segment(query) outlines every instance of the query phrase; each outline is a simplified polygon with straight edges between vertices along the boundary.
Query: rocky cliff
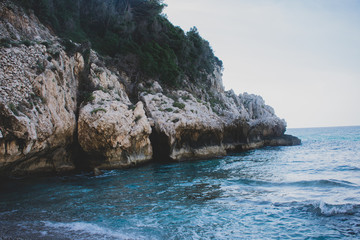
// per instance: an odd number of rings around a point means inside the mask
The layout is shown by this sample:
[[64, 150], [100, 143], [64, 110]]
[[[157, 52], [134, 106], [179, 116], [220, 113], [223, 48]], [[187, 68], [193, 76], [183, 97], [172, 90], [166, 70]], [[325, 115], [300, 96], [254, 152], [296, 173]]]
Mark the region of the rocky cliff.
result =
[[146, 78], [133, 82], [123, 70], [107, 64], [99, 55], [87, 46], [67, 42], [71, 50], [32, 14], [28, 14], [10, 1], [2, 1], [0, 5], [0, 34], [1, 38], [0, 57], [0, 175], [21, 175], [31, 173], [62, 173], [81, 167], [108, 169], [131, 166], [151, 160], [178, 160], [205, 158], [224, 155], [231, 151], [241, 151], [268, 145], [291, 145], [300, 144], [300, 140], [294, 137], [285, 135], [286, 125], [285, 121], [277, 117], [271, 107], [267, 106], [261, 97], [249, 94], [236, 95], [233, 91], [224, 91], [221, 78], [221, 69], [217, 68], [199, 85], [184, 77], [182, 87], [177, 89], [159, 85], [158, 81]]

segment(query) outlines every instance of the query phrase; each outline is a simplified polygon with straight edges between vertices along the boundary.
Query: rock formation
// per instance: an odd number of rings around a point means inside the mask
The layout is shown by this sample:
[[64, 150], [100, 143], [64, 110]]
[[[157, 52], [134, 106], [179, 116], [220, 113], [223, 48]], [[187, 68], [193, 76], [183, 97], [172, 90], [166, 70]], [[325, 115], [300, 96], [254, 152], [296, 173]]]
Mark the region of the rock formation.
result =
[[91, 156], [93, 156], [90, 165], [94, 167], [103, 168], [115, 168], [129, 166], [152, 159], [152, 147], [149, 138], [151, 131], [151, 127], [143, 108], [143, 103], [139, 101], [133, 106], [125, 92], [124, 86], [119, 81], [119, 77], [109, 71], [108, 69], [99, 67], [91, 63], [90, 77], [92, 84], [102, 90], [97, 90], [92, 93], [90, 102], [81, 104], [78, 125], [78, 140], [83, 150]]
[[[125, 73], [106, 65], [93, 50], [70, 42], [74, 49], [66, 52], [61, 40], [54, 35], [32, 14], [28, 15], [10, 1], [2, 1], [0, 5], [0, 32], [1, 38], [0, 57], [0, 175], [12, 175], [34, 173], [60, 173], [74, 170], [78, 164], [97, 170], [131, 166], [151, 160], [178, 160], [205, 158], [225, 155], [230, 151], [238, 151], [267, 146], [300, 144], [300, 140], [284, 134], [286, 127], [285, 121], [278, 118], [271, 107], [267, 106], [261, 97], [244, 93], [237, 96], [233, 91], [225, 91], [222, 83], [221, 70], [216, 68], [214, 73], [208, 76], [202, 86], [197, 85], [184, 78], [182, 90], [171, 89], [160, 85], [157, 81], [146, 79], [132, 83]], [[137, 96], [133, 98], [135, 88]], [[131, 101], [128, 95], [132, 92]]]
[[145, 104], [147, 113], [154, 123], [153, 138], [152, 140], [155, 152], [166, 152], [165, 156], [160, 154], [160, 158], [168, 158], [172, 160], [179, 160], [214, 157], [224, 155], [228, 152], [235, 151], [242, 151], [265, 146], [286, 145], [295, 145], [300, 143], [298, 139], [283, 135], [286, 129], [286, 122], [278, 118], [271, 107], [266, 105], [264, 101], [260, 96], [250, 95], [246, 93], [236, 96], [233, 91], [225, 92], [222, 85], [218, 84], [221, 78], [215, 77], [212, 80], [216, 87], [214, 92], [209, 91], [210, 95], [217, 93], [220, 100], [213, 104], [195, 97], [189, 92], [181, 90], [164, 92], [161, 88], [156, 86], [160, 85], [156, 82], [152, 82], [150, 88], [140, 94], [142, 100]]
[[222, 155], [226, 155], [226, 149], [221, 145], [222, 138], [223, 124], [219, 116], [214, 113], [211, 108], [200, 100], [195, 99], [193, 95], [185, 91], [182, 90], [171, 92], [171, 98], [162, 93], [150, 94], [143, 92], [140, 97], [144, 101], [148, 115], [154, 122], [154, 134], [153, 142], [154, 148], [158, 147], [160, 151], [168, 152], [168, 156], [161, 157], [169, 157], [174, 160], [179, 160], [210, 157]]
[[45, 46], [40, 44], [29, 46], [22, 45], [10, 48], [0, 48], [0, 63], [1, 67], [0, 74], [0, 113], [2, 137], [0, 139], [0, 163], [1, 169], [17, 172], [28, 171], [67, 171], [74, 168], [74, 164], [70, 160], [70, 153], [67, 148], [71, 144], [76, 126], [76, 120], [75, 113], [76, 109], [77, 79], [79, 71], [83, 68], [83, 58], [78, 54], [72, 57], [68, 57], [63, 50], [59, 50], [58, 59], [53, 59]]

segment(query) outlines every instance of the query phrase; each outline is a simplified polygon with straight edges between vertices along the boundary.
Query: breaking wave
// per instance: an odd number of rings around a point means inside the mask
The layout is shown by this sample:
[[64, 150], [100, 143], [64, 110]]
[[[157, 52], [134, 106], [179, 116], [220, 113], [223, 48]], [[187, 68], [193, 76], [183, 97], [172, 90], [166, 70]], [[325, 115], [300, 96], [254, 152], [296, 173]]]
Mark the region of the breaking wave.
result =
[[123, 240], [138, 239], [145, 239], [144, 237], [137, 235], [122, 232], [103, 227], [93, 223], [79, 222], [66, 223], [54, 222], [44, 221], [45, 226], [57, 232], [65, 234], [67, 238], [68, 237], [79, 239], [88, 239], [90, 236], [92, 240], [93, 239], [98, 237], [100, 239], [119, 239]]
[[349, 204], [351, 203], [345, 204], [329, 204], [323, 201], [317, 201], [319, 202], [314, 202], [308, 205], [305, 206], [308, 207], [309, 211], [313, 212], [316, 214], [329, 217], [331, 216], [342, 215], [353, 215], [359, 213], [360, 213], [360, 204]]

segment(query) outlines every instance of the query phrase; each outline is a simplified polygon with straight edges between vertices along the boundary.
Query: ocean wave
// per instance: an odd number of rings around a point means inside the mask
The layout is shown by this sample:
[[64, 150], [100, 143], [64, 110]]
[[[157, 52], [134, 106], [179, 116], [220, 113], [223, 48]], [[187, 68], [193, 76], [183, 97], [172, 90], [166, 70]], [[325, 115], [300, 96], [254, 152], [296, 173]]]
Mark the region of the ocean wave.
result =
[[9, 215], [13, 214], [19, 211], [17, 210], [12, 210], [8, 211], [0, 212], [0, 216]]
[[102, 174], [96, 176], [92, 176], [92, 178], [105, 178], [117, 176], [119, 175], [119, 172], [116, 170], [102, 170]]
[[328, 187], [332, 187], [353, 188], [360, 188], [357, 184], [348, 181], [332, 179], [326, 180], [307, 180], [291, 182], [274, 182], [257, 180], [247, 179], [240, 179], [238, 180], [232, 180], [229, 182], [234, 182], [246, 185], [254, 186], [275, 187], [288, 187], [286, 186], [293, 187], [324, 187], [324, 188]]
[[321, 201], [316, 201], [296, 202], [298, 201], [291, 202], [275, 203], [274, 206], [280, 207], [284, 207], [292, 209], [295, 209], [296, 211], [305, 212], [310, 212], [320, 216], [331, 217], [331, 216], [344, 215], [360, 215], [360, 204], [349, 203], [337, 204], [330, 204], [320, 200]]
[[316, 201], [308, 205], [305, 206], [308, 207], [309, 211], [313, 212], [319, 215], [326, 216], [347, 215], [353, 215], [356, 213], [360, 213], [360, 204], [349, 204], [351, 203], [343, 204], [329, 204], [323, 201]]
[[358, 167], [346, 165], [341, 165], [343, 166], [339, 166], [335, 168], [334, 167], [334, 171], [360, 171], [360, 168]]
[[360, 187], [356, 184], [348, 181], [332, 179], [327, 179], [329, 180], [307, 180], [294, 182], [288, 183], [286, 184], [290, 185], [307, 187], [338, 187], [351, 188], [355, 188]]
[[145, 239], [144, 237], [131, 235], [130, 234], [117, 231], [91, 223], [83, 222], [75, 222], [67, 223], [55, 222], [43, 221], [46, 227], [51, 228], [57, 230], [63, 234], [67, 234], [78, 239], [87, 239], [92, 238], [97, 239], [95, 238], [110, 239], [121, 239], [125, 240], [136, 239]]

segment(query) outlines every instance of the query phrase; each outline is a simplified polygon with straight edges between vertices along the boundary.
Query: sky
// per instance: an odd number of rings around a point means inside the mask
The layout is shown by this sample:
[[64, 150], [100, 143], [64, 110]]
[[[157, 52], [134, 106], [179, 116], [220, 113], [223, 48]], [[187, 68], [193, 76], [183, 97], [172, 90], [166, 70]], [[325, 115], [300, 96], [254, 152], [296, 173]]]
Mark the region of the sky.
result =
[[286, 120], [289, 128], [340, 126], [360, 125], [360, 0], [201, 0], [163, 0], [167, 6], [164, 12], [172, 23], [187, 31], [192, 27], [196, 26], [201, 36], [209, 41], [215, 53], [224, 63], [223, 82], [226, 90], [233, 89], [237, 94], [245, 92], [261, 95], [267, 104], [273, 107], [277, 115]]

